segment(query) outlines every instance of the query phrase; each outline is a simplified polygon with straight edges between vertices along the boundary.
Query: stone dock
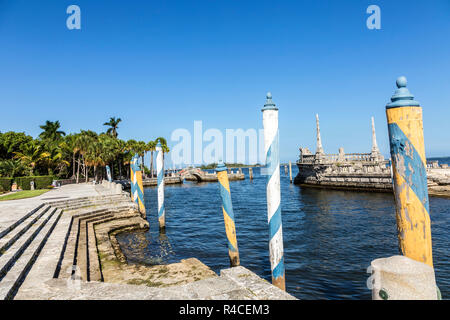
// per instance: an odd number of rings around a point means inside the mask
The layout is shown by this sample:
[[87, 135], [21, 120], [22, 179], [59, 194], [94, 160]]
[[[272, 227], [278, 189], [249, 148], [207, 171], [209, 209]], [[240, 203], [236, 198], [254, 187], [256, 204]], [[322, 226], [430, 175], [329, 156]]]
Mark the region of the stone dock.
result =
[[0, 299], [81, 299], [86, 300], [137, 299], [295, 299], [294, 297], [272, 285], [244, 267], [238, 267], [222, 270], [218, 275], [196, 258], [185, 259], [173, 264], [152, 266], [128, 264], [115, 237], [118, 233], [133, 230], [148, 230], [148, 222], [139, 212], [127, 193], [122, 191], [114, 182], [100, 185], [85, 184], [67, 185], [50, 191], [38, 197], [29, 199], [0, 202]]
[[[216, 172], [212, 173], [207, 172], [197, 168], [187, 168], [189, 169], [184, 169], [179, 172], [180, 176], [184, 179], [188, 181], [207, 182], [218, 182], [218, 177]], [[239, 170], [233, 171], [232, 169], [228, 169], [228, 180], [230, 181], [245, 180], [245, 175], [243, 173], [241, 168], [237, 169]]]
[[[182, 184], [184, 180], [188, 181], [201, 182], [218, 182], [218, 178], [216, 173], [210, 173], [197, 168], [182, 169], [179, 173], [171, 173], [164, 177], [164, 182], [166, 185], [177, 184]], [[228, 175], [229, 181], [245, 180], [245, 175], [240, 167], [235, 171], [229, 170]], [[157, 178], [155, 177], [153, 178], [147, 178], [143, 179], [143, 186], [146, 187], [157, 186]], [[130, 180], [115, 181], [122, 185], [124, 189], [130, 189]]]

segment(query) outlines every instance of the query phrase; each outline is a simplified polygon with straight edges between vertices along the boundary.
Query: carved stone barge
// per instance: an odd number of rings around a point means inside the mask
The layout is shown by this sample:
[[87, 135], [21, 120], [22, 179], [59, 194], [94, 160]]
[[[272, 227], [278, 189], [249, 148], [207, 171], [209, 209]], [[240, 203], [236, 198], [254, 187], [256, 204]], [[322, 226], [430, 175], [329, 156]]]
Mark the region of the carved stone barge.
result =
[[300, 156], [297, 164], [299, 172], [294, 181], [297, 185], [335, 189], [369, 191], [388, 192], [393, 192], [390, 161], [385, 159], [378, 149], [373, 116], [372, 119], [372, 149], [370, 153], [355, 153], [345, 154], [344, 149], [340, 148], [338, 154], [325, 154], [322, 145], [318, 115], [316, 115], [317, 137], [317, 142], [316, 153], [312, 154], [307, 148], [300, 148]]

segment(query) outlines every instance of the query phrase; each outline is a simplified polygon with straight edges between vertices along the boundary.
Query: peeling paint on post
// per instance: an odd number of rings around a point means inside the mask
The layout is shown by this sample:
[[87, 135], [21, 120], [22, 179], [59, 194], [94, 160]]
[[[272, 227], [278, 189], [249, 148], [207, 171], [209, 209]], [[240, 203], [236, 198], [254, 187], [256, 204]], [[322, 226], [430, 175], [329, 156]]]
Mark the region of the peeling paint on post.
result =
[[233, 211], [230, 190], [229, 181], [226, 168], [223, 163], [219, 163], [216, 169], [218, 179], [219, 183], [220, 193], [222, 200], [222, 208], [224, 219], [225, 229], [228, 242], [228, 249], [230, 261], [230, 266], [235, 267], [240, 265], [239, 253], [237, 243], [237, 242], [234, 213]]
[[135, 201], [138, 205], [139, 212], [144, 215], [145, 215], [146, 211], [145, 208], [144, 195], [144, 191], [142, 179], [142, 172], [139, 163], [139, 157], [137, 153], [134, 157], [133, 168], [133, 176], [134, 186], [133, 191], [134, 191], [133, 195], [134, 203]]
[[269, 248], [272, 276], [272, 283], [280, 289], [285, 290], [285, 275], [283, 241], [282, 229], [281, 208], [280, 179], [279, 139], [278, 120], [278, 109], [273, 102], [270, 91], [267, 95], [267, 100], [262, 110], [263, 114], [264, 140], [264, 148], [266, 156], [266, 165], [264, 169], [268, 179], [266, 188], [267, 198], [267, 203], [269, 230]]
[[157, 154], [156, 158], [157, 176], [157, 183], [158, 205], [158, 214], [159, 226], [161, 230], [165, 230], [165, 217], [164, 194], [164, 173], [163, 160], [162, 147], [159, 141], [156, 146], [156, 150]]
[[396, 83], [398, 88], [386, 108], [394, 182], [394, 190], [396, 206], [396, 213], [399, 247], [401, 254], [417, 261], [425, 263], [433, 267], [432, 254], [432, 246], [427, 183], [426, 162], [423, 132], [422, 109], [420, 105], [406, 87], [407, 81], [405, 77], [399, 77]]

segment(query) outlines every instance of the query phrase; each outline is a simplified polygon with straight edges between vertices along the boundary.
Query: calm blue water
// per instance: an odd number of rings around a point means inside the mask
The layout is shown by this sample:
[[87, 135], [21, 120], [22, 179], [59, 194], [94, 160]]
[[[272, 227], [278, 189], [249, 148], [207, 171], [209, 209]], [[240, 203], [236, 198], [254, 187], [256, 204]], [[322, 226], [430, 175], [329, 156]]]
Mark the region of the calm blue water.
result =
[[[287, 291], [301, 299], [371, 299], [371, 292], [366, 288], [367, 268], [373, 259], [398, 254], [394, 202], [392, 194], [333, 191], [299, 187], [291, 185], [282, 168], [281, 182], [283, 231], [284, 238]], [[145, 195], [148, 219], [150, 226], [149, 232], [124, 233], [118, 236], [119, 242], [130, 263], [160, 264], [176, 262], [183, 258], [196, 257], [215, 271], [229, 267], [228, 253], [218, 183], [206, 183], [200, 184], [187, 182], [181, 186], [166, 186], [166, 236], [160, 238], [157, 219], [156, 188], [145, 188]], [[268, 251], [268, 232], [265, 189], [266, 176], [259, 176], [259, 169], [254, 169], [255, 175], [254, 180], [230, 182], [236, 225], [241, 264], [267, 280], [271, 281]], [[430, 198], [434, 260], [438, 285], [444, 298], [450, 297], [450, 262], [449, 258], [450, 238], [448, 231], [450, 223], [450, 199]]]
[[439, 162], [439, 164], [445, 164], [450, 165], [450, 157], [439, 157], [437, 158], [427, 158], [427, 160], [438, 160]]

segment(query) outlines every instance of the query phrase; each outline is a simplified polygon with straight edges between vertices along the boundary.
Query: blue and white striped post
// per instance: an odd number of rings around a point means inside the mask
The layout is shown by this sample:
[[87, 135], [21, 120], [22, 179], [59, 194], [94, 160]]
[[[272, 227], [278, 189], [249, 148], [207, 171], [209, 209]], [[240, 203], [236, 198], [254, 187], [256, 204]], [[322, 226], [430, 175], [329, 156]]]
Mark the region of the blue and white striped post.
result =
[[282, 230], [281, 207], [280, 178], [279, 138], [278, 121], [278, 109], [273, 102], [271, 93], [269, 91], [266, 102], [262, 109], [263, 115], [264, 139], [264, 147], [266, 158], [266, 166], [264, 170], [268, 178], [266, 190], [267, 196], [267, 203], [269, 230], [269, 248], [272, 276], [272, 283], [280, 289], [285, 290], [285, 274]]
[[109, 165], [106, 165], [107, 179], [109, 182], [112, 182], [112, 178], [111, 171]]
[[156, 146], [156, 150], [157, 154], [156, 156], [157, 178], [157, 184], [158, 206], [158, 214], [159, 226], [161, 230], [165, 230], [165, 217], [164, 194], [164, 177], [163, 156], [162, 147], [159, 141]]

